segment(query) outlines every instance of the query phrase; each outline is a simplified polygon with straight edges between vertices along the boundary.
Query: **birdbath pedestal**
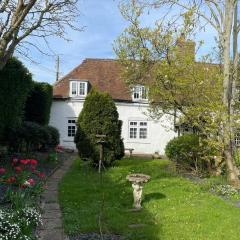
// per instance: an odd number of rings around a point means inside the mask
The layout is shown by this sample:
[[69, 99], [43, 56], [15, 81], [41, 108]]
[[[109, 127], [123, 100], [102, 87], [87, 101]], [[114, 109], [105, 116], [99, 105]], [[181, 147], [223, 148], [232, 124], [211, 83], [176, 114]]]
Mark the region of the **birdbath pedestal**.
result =
[[133, 207], [138, 210], [141, 209], [141, 200], [143, 188], [143, 183], [145, 183], [149, 181], [151, 176], [143, 174], [138, 173], [140, 174], [132, 174], [128, 175], [126, 179], [132, 183], [133, 192], [134, 202]]

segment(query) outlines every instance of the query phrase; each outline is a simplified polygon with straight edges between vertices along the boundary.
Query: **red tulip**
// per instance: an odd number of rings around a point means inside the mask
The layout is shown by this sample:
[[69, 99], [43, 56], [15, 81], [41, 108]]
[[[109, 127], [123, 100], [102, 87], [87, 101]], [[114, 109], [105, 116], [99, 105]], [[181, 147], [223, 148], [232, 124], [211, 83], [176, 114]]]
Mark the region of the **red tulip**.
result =
[[37, 176], [41, 178], [45, 177], [45, 174], [40, 172], [36, 174], [38, 175]]
[[20, 166], [16, 166], [18, 167], [15, 167], [15, 171], [18, 173], [22, 171], [22, 168]]
[[30, 159], [24, 159], [20, 160], [20, 162], [21, 164], [26, 165], [29, 163], [30, 163]]
[[34, 179], [30, 178], [32, 179], [28, 179], [27, 181], [30, 185], [34, 185], [35, 183]]
[[12, 161], [13, 164], [16, 164], [18, 161], [17, 157], [16, 159], [15, 157]]
[[16, 181], [16, 178], [12, 176], [13, 177], [9, 177], [6, 181], [9, 183], [12, 183]]
[[6, 169], [4, 168], [0, 168], [0, 174], [4, 174], [6, 171]]
[[37, 165], [37, 160], [33, 159], [30, 160], [31, 164], [32, 165]]

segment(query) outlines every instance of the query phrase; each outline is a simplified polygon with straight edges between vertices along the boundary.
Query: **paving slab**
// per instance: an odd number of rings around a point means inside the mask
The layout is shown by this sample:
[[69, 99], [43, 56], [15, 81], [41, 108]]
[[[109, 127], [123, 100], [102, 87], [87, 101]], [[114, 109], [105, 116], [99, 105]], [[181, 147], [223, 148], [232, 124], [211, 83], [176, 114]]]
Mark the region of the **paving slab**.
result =
[[40, 239], [45, 240], [55, 240], [64, 239], [64, 235], [63, 231], [59, 231], [59, 229], [55, 230], [53, 230], [51, 231], [45, 230], [41, 231], [39, 238], [40, 236]]

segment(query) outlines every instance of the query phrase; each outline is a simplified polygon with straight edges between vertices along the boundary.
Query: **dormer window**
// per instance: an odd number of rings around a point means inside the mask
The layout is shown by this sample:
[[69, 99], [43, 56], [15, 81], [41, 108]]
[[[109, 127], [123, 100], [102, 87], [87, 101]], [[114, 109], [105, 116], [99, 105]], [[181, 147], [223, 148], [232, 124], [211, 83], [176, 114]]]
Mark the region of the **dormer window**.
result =
[[88, 82], [86, 81], [80, 81], [72, 80], [74, 81], [70, 81], [70, 97], [85, 97], [87, 94], [88, 86]]
[[132, 99], [135, 101], [147, 101], [148, 98], [147, 89], [146, 87], [141, 85], [136, 85], [138, 86], [133, 87], [132, 92]]

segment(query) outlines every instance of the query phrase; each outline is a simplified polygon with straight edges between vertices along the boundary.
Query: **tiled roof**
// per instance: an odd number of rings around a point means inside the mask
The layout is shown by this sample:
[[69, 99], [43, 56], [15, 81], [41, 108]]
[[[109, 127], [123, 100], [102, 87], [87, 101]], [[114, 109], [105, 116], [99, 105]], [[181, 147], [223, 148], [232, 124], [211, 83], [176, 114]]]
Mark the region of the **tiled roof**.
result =
[[69, 80], [85, 80], [89, 81], [91, 86], [102, 92], [107, 92], [111, 95], [114, 100], [127, 101], [131, 100], [131, 95], [129, 89], [121, 78], [121, 67], [117, 61], [112, 59], [85, 59], [83, 62], [60, 80], [54, 84], [53, 89], [53, 94], [54, 98], [69, 98]]

